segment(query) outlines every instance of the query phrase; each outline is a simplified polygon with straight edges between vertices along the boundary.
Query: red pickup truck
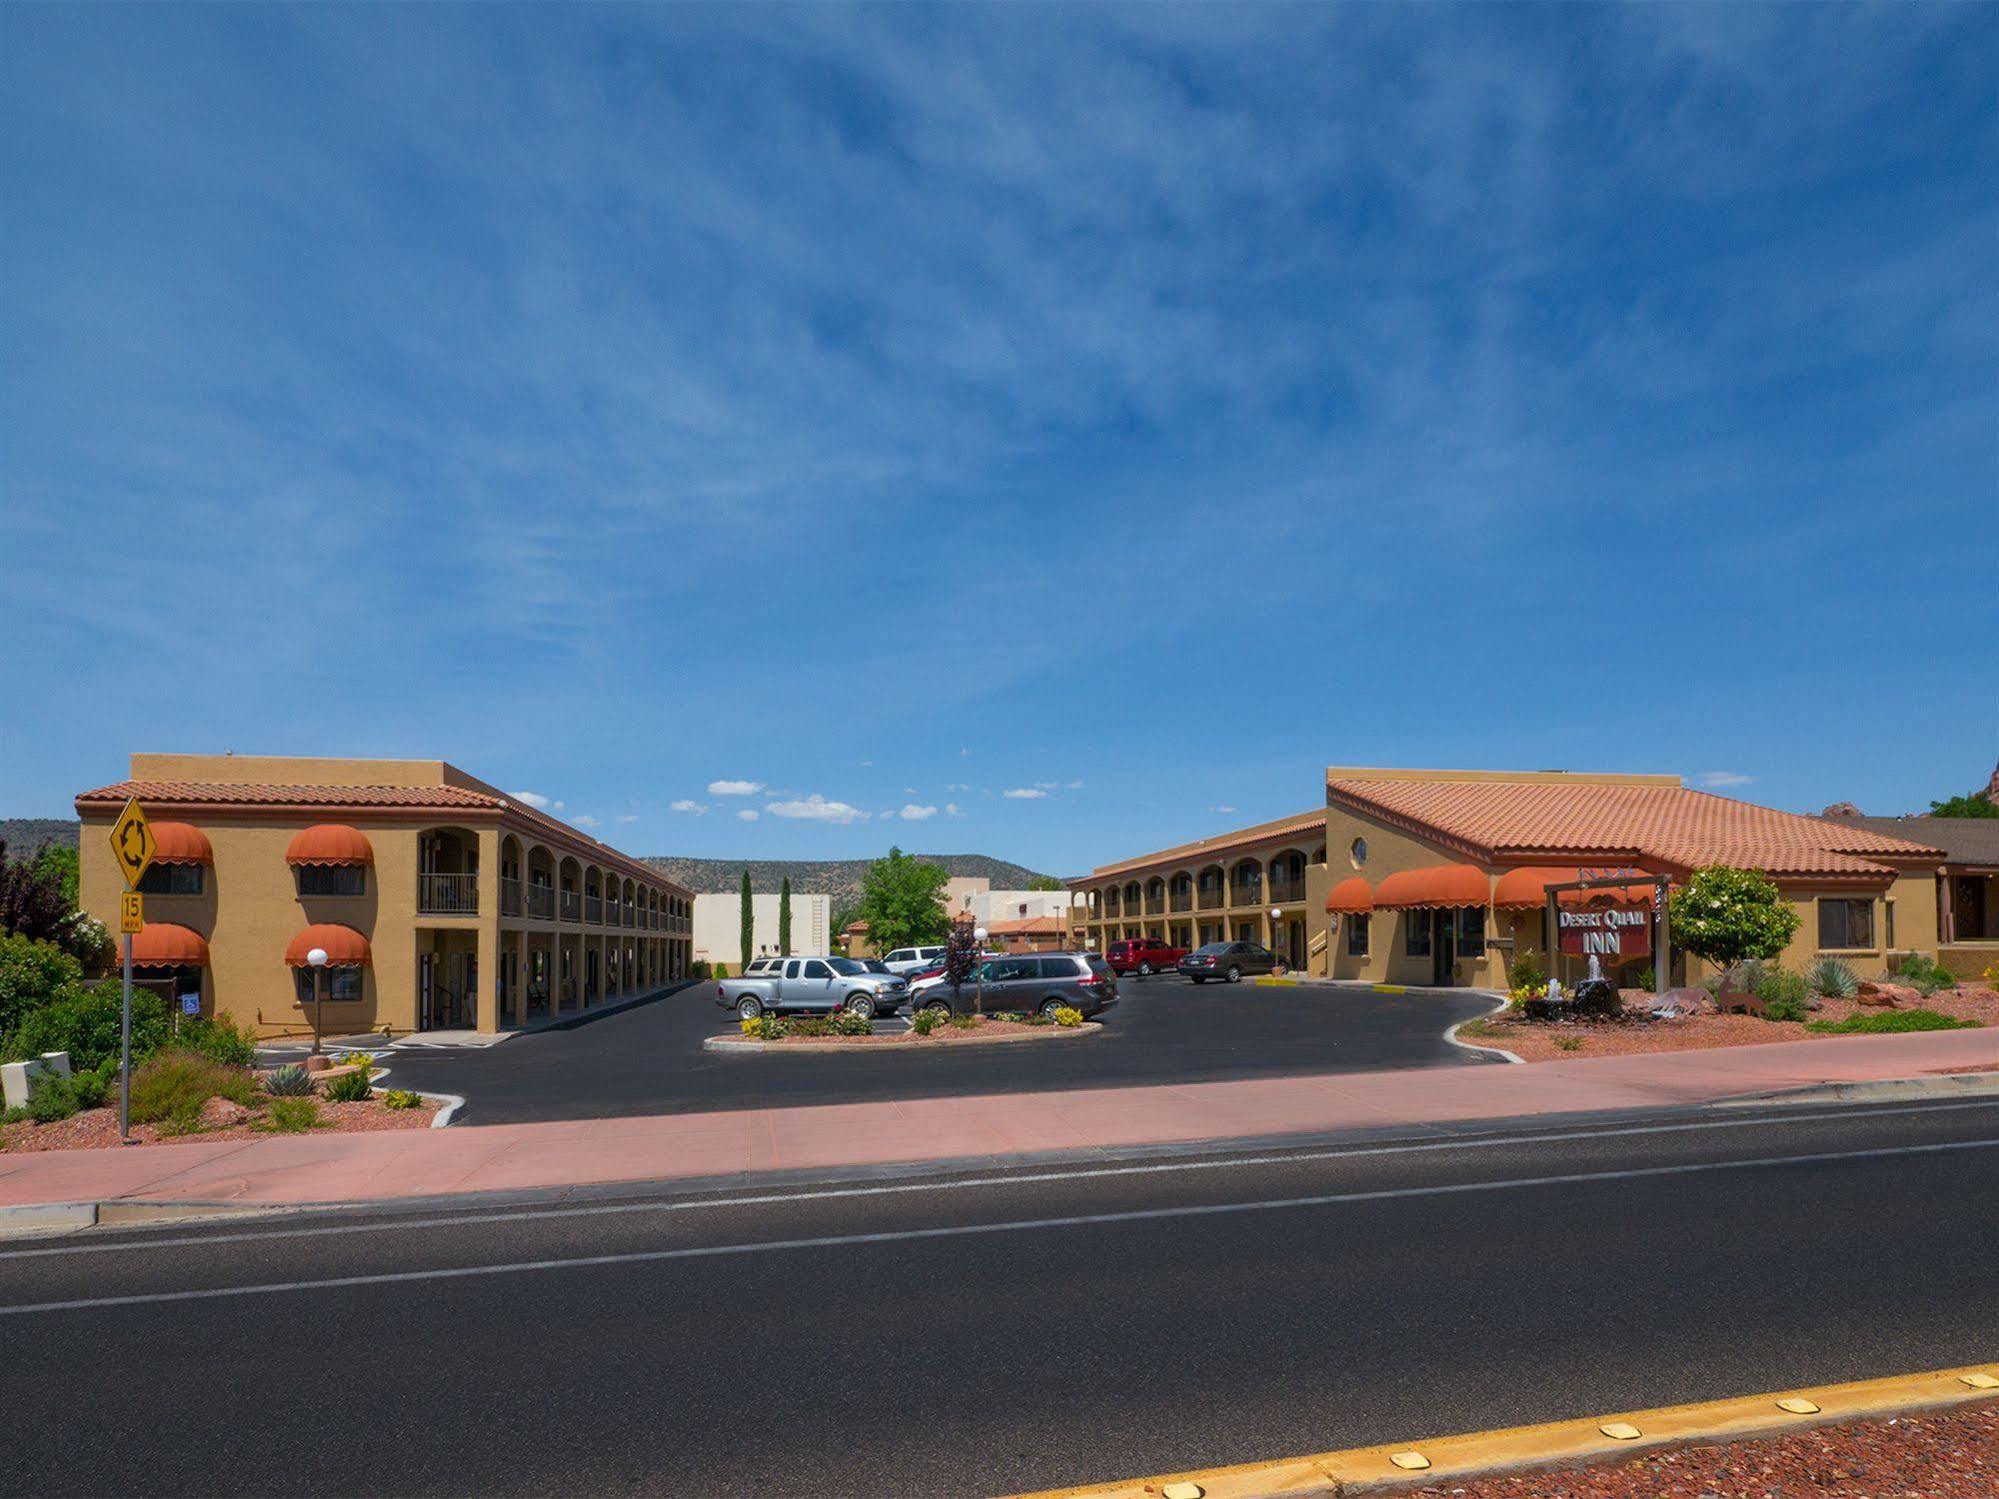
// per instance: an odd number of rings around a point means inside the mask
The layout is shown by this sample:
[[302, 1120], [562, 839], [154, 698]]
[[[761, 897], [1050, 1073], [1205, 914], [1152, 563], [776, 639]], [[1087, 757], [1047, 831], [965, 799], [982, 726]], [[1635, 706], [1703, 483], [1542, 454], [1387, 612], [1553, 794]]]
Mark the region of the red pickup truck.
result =
[[1108, 947], [1104, 960], [1119, 977], [1136, 972], [1145, 976], [1160, 971], [1171, 972], [1188, 950], [1151, 938], [1113, 941]]

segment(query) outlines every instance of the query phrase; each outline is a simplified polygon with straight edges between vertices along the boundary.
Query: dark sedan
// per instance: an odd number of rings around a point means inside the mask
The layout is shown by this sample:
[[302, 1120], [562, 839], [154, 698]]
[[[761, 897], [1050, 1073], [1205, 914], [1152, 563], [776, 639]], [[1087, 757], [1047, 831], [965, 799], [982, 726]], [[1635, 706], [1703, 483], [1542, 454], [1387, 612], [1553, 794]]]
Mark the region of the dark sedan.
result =
[[1234, 983], [1246, 975], [1270, 974], [1276, 967], [1276, 956], [1268, 949], [1250, 942], [1234, 941], [1209, 943], [1182, 958], [1176, 966], [1178, 972], [1201, 984], [1212, 978]]

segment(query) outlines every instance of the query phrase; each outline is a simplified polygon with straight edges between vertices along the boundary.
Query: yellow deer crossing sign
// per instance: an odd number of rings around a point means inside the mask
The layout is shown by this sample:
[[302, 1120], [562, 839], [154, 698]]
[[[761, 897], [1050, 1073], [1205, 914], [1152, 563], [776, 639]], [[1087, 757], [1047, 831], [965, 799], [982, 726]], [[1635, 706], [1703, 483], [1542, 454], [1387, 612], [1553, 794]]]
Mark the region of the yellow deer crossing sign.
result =
[[111, 829], [110, 840], [115, 863], [123, 875], [128, 889], [135, 889], [152, 861], [156, 848], [156, 841], [145, 816], [135, 799], [129, 800]]

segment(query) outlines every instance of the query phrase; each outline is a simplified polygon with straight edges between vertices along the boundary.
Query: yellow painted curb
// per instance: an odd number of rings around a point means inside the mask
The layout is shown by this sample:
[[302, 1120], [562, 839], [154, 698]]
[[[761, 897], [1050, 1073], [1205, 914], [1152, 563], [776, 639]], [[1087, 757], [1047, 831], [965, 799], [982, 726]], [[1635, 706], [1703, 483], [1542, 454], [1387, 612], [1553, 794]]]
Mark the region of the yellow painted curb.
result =
[[1299, 981], [1295, 978], [1266, 975], [1253, 979], [1253, 983], [1262, 986], [1297, 986]]
[[1195, 1485], [1206, 1499], [1263, 1499], [1267, 1496], [1352, 1495], [1513, 1470], [1582, 1465], [1659, 1447], [1745, 1439], [1898, 1412], [1999, 1399], [1999, 1364], [1976, 1366], [1521, 1427], [1450, 1436], [1012, 1496], [1016, 1499], [1157, 1499], [1167, 1485]]
[[1404, 994], [1408, 991], [1406, 986], [1400, 985], [1378, 983], [1371, 986], [1374, 992], [1386, 994]]

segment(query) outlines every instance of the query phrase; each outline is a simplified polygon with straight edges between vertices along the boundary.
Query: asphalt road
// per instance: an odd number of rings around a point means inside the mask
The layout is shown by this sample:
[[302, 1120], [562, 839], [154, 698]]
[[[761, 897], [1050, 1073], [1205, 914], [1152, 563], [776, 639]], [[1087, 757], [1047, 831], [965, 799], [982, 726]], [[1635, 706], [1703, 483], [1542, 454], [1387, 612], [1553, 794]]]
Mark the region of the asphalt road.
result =
[[518, 1122], [1092, 1087], [1111, 1087], [1428, 1065], [1486, 1065], [1478, 1055], [1445, 1043], [1444, 1030], [1491, 1007], [1485, 997], [1442, 990], [1385, 996], [1364, 989], [1206, 985], [1162, 976], [1120, 981], [1120, 1003], [1104, 1016], [1105, 1033], [1086, 1040], [989, 1048], [939, 1048], [921, 1055], [854, 1054], [795, 1056], [724, 1055], [701, 1051], [702, 1038], [731, 1031], [735, 1018], [714, 1003], [712, 985], [698, 984], [654, 1002], [566, 1029], [525, 1034], [481, 1050], [397, 1050], [393, 1060], [394, 1086], [459, 1094], [469, 1099], [459, 1123]]
[[1999, 1285], [1987, 1248], [1999, 1172], [1999, 1107], [1961, 1104], [1915, 1110], [1824, 1110], [1775, 1121], [1731, 1114], [1206, 1158], [1154, 1156], [1111, 1165], [768, 1187], [756, 1194], [624, 1196], [420, 1215], [267, 1220], [207, 1230], [116, 1231], [0, 1251], [0, 1390], [13, 1438], [0, 1446], [0, 1493], [614, 1493], [888, 1495], [993, 1493], [1975, 1362], [1999, 1353]]

